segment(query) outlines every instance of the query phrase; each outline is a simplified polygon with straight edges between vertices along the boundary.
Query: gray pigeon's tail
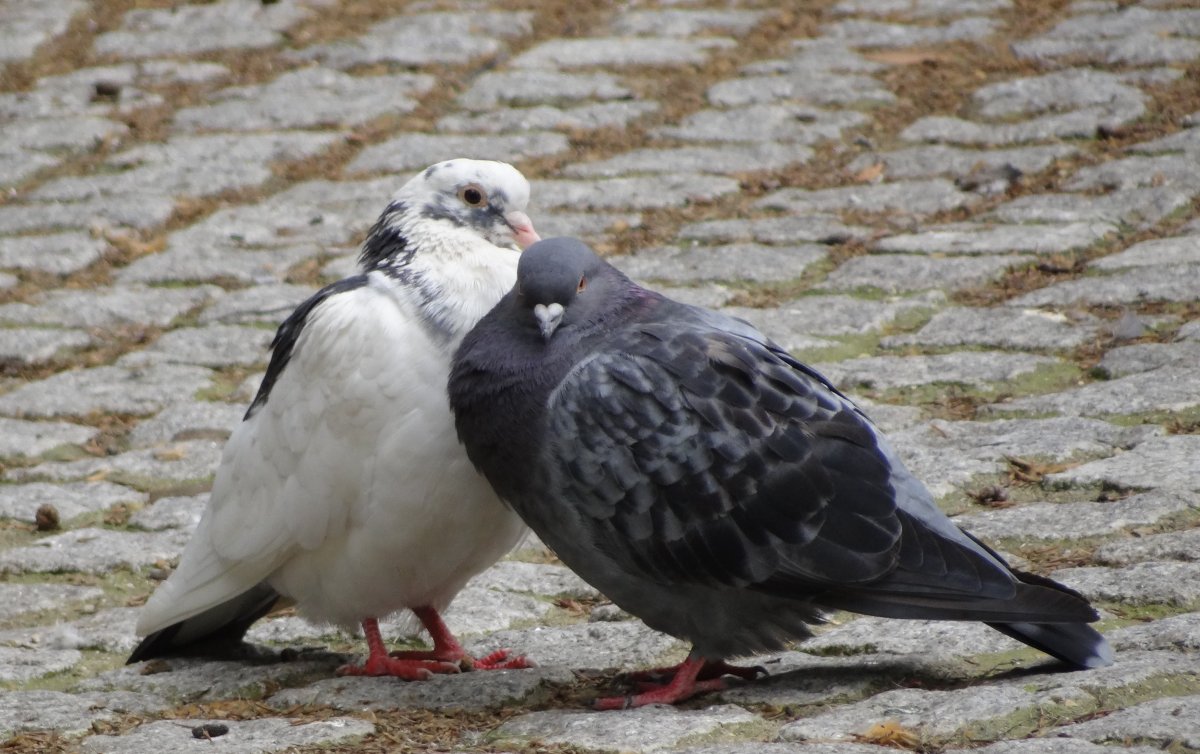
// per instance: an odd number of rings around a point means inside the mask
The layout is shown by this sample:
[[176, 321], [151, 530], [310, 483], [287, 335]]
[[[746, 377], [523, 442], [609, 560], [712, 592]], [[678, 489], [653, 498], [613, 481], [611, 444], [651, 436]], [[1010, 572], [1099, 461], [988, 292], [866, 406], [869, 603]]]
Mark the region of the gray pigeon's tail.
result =
[[1113, 650], [1101, 634], [1086, 623], [996, 623], [988, 622], [989, 626], [1015, 639], [1044, 652], [1076, 668], [1087, 669], [1105, 667], [1114, 663]]
[[249, 653], [242, 638], [252, 624], [271, 610], [281, 596], [264, 582], [255, 587], [221, 604], [146, 636], [132, 652], [126, 664], [167, 656], [201, 656], [215, 658], [245, 657]]

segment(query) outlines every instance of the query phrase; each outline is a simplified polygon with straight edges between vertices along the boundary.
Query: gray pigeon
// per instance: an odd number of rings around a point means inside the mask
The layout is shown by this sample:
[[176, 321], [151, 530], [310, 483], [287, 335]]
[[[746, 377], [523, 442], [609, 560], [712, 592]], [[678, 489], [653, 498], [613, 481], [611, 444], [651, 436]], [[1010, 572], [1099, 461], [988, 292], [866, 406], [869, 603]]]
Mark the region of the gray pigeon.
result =
[[[396, 193], [363, 244], [358, 274], [327, 286], [297, 308], [276, 332], [270, 364], [254, 401], [226, 445], [208, 505], [174, 572], [152, 595], [140, 613], [136, 631], [143, 639], [128, 662], [175, 654], [224, 655], [237, 648], [250, 625], [282, 601], [292, 601], [309, 620], [353, 630], [361, 624], [370, 651], [365, 663], [341, 667], [339, 673], [425, 678], [472, 662], [439, 616], [466, 582], [511, 549], [527, 530], [471, 466], [457, 441], [443, 388], [457, 343], [513, 284], [520, 250], [539, 238], [525, 213], [530, 186], [518, 170], [505, 163], [460, 159], [438, 163], [415, 175]], [[377, 618], [409, 608], [433, 638], [434, 650], [387, 654]], [[525, 660], [492, 653], [475, 667], [525, 667]]]
[[517, 285], [466, 337], [455, 355], [448, 387], [458, 433], [469, 457], [500, 494], [570, 568], [648, 626], [693, 643], [693, 650], [665, 684], [631, 697], [598, 699], [600, 709], [678, 701], [722, 686], [727, 673], [753, 677], [754, 670], [727, 665], [723, 658], [780, 650], [790, 640], [805, 638], [828, 611], [840, 609], [883, 617], [981, 621], [1078, 669], [1110, 665], [1113, 652], [1101, 635], [1086, 624], [1099, 616], [1081, 595], [1049, 579], [1012, 569], [998, 554], [947, 519], [872, 422], [830, 383], [743, 321], [677, 302], [638, 286], [575, 239], [558, 238], [531, 245], [519, 261]]

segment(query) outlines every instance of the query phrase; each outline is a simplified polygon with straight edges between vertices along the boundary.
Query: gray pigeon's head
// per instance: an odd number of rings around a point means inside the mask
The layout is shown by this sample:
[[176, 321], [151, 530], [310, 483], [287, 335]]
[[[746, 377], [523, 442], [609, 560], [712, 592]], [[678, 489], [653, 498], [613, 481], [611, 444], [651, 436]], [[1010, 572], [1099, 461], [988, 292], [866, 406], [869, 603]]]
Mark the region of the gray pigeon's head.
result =
[[578, 239], [563, 237], [544, 240], [530, 246], [522, 255], [518, 264], [517, 289], [521, 304], [532, 311], [543, 337], [548, 340], [559, 328], [595, 320], [620, 300], [619, 291], [628, 287], [626, 278], [604, 261], [589, 247]]

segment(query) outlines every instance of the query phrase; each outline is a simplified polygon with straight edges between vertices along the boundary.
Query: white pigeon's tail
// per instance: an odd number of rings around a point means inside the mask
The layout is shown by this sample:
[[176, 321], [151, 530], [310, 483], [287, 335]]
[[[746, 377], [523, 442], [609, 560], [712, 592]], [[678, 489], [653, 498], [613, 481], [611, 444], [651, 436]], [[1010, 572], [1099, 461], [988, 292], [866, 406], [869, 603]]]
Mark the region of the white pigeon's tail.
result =
[[127, 660], [128, 664], [163, 656], [200, 655], [211, 657], [237, 656], [244, 647], [243, 636], [252, 624], [271, 610], [280, 598], [279, 594], [266, 583], [262, 583], [229, 600], [149, 634], [138, 645]]

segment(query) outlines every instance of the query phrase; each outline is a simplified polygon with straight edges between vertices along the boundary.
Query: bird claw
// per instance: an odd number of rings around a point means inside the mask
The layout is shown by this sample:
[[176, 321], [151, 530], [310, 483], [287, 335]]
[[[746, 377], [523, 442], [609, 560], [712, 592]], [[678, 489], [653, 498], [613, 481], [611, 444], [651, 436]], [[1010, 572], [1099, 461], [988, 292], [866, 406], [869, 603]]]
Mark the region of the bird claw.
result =
[[537, 663], [521, 655], [509, 657], [509, 649], [499, 649], [483, 657], [475, 659], [470, 663], [474, 670], [491, 670], [524, 669], [537, 667]]
[[453, 663], [429, 660], [397, 659], [390, 657], [370, 657], [361, 665], [348, 664], [340, 667], [336, 671], [339, 676], [390, 676], [412, 681], [429, 680], [436, 674], [455, 674], [461, 672], [459, 666]]

